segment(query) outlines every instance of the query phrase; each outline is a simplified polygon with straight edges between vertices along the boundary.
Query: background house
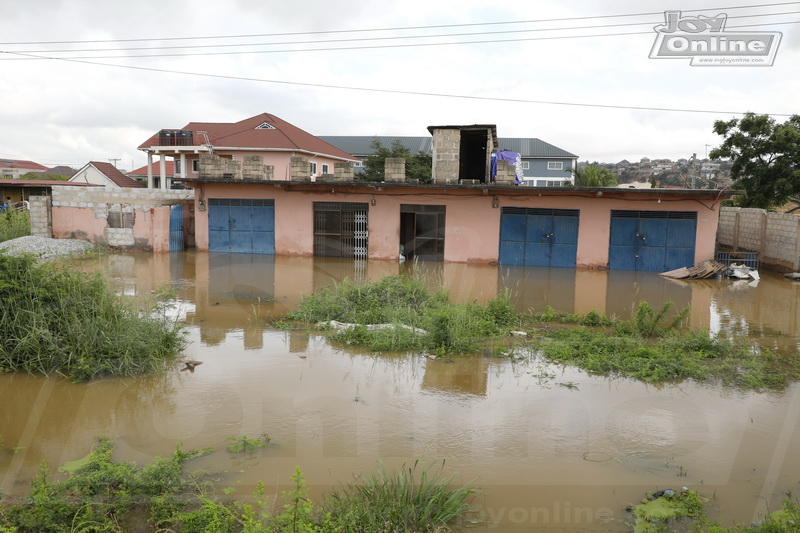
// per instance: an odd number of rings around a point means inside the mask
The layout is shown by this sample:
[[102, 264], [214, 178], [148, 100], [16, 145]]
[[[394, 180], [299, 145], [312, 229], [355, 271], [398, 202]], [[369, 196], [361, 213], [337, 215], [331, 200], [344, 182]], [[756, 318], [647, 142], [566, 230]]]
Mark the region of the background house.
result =
[[69, 181], [75, 183], [82, 183], [114, 188], [142, 188], [144, 185], [125, 175], [110, 163], [98, 162], [89, 162], [75, 173]]
[[[571, 170], [576, 168], [578, 156], [537, 138], [517, 138], [497, 137], [497, 149], [520, 153], [525, 185], [538, 187], [555, 186], [563, 186], [571, 177]], [[412, 154], [422, 153], [429, 154], [432, 149], [432, 137], [396, 136], [320, 136], [319, 138], [357, 157], [362, 161], [374, 153], [373, 142], [378, 141], [384, 148], [389, 148], [397, 142]], [[356, 173], [361, 164], [356, 163]]]
[[0, 159], [0, 178], [6, 178], [15, 179], [30, 172], [42, 173], [49, 169], [45, 166], [41, 165], [32, 161], [22, 160]]
[[[271, 114], [263, 113], [235, 123], [192, 122], [179, 129], [161, 129], [137, 148], [147, 153], [148, 161], [148, 188], [156, 186], [156, 175], [159, 188], [165, 189], [171, 186], [168, 171], [168, 157], [174, 161], [174, 177], [183, 179], [200, 177], [201, 156], [210, 154], [229, 162], [224, 173], [241, 178], [243, 163], [249, 158], [258, 157], [262, 166], [272, 168], [266, 172], [270, 179], [289, 180], [292, 176], [292, 157], [303, 157], [307, 159], [309, 179], [314, 179], [319, 176], [334, 173], [334, 164], [342, 162], [357, 161], [352, 155]], [[159, 159], [157, 166], [153, 160], [156, 155]]]

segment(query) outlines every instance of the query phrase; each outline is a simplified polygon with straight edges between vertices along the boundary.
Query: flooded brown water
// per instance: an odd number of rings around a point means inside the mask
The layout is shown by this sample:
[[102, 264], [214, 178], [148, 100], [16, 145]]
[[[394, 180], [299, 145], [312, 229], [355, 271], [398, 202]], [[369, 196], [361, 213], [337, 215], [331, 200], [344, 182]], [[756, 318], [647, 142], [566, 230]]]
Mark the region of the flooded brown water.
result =
[[[124, 295], [143, 295], [167, 285], [176, 291], [174, 314], [186, 322], [190, 343], [185, 356], [205, 362], [193, 373], [170, 369], [163, 374], [133, 379], [108, 379], [78, 386], [54, 377], [0, 374], [0, 431], [7, 447], [21, 446], [19, 453], [0, 455], [0, 490], [22, 494], [44, 458], [52, 467], [85, 456], [98, 434], [116, 438], [118, 458], [143, 463], [172, 451], [178, 442], [190, 448], [213, 446], [216, 452], [190, 463], [190, 468], [220, 471], [220, 485], [247, 495], [261, 479], [274, 494], [285, 487], [296, 465], [301, 467], [315, 495], [370, 471], [378, 460], [390, 466], [445, 459], [445, 472], [480, 487], [481, 525], [468, 528], [477, 532], [587, 532], [630, 531], [625, 506], [639, 501], [645, 492], [685, 485], [710, 498], [717, 518], [726, 523], [751, 521], [766, 509], [776, 509], [787, 490], [797, 489], [800, 478], [800, 386], [760, 394], [688, 382], [661, 386], [589, 376], [577, 370], [524, 359], [472, 357], [450, 361], [417, 355], [382, 355], [333, 347], [322, 337], [303, 331], [281, 331], [264, 326], [264, 320], [295, 308], [303, 295], [347, 277], [360, 282], [411, 271], [433, 287], [444, 285], [456, 300], [488, 300], [507, 288], [518, 308], [585, 312], [595, 309], [624, 318], [639, 300], [658, 306], [667, 301], [692, 308], [692, 324], [715, 332], [744, 334], [766, 346], [795, 354], [799, 342], [798, 285], [766, 272], [759, 283], [720, 281], [675, 282], [651, 273], [585, 271], [450, 264], [406, 264], [260, 256], [185, 253], [114, 255], [94, 260]], [[250, 456], [234, 456], [224, 450], [231, 436], [268, 434], [277, 445]]]

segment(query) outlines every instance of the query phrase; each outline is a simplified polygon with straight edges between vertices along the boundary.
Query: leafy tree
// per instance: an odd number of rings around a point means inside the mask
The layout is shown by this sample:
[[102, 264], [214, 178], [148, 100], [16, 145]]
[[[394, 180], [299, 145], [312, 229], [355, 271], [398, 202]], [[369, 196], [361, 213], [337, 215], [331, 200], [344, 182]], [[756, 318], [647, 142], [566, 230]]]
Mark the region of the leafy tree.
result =
[[617, 185], [617, 177], [609, 170], [598, 166], [594, 164], [590, 164], [585, 167], [572, 169], [570, 171], [572, 175], [573, 184], [578, 187], [613, 187]]
[[27, 180], [58, 180], [67, 181], [71, 178], [69, 176], [58, 174], [49, 174], [45, 175], [41, 173], [37, 172], [27, 172], [27, 173], [20, 175], [18, 179]]
[[731, 158], [731, 177], [734, 181], [734, 187], [743, 189], [747, 195], [738, 203], [743, 207], [753, 207], [766, 209], [784, 204], [790, 196], [800, 193], [800, 115], [794, 115], [785, 122], [778, 125], [770, 115], [758, 115], [748, 111], [741, 119], [733, 119], [729, 121], [714, 121], [714, 132], [724, 137], [722, 145], [712, 150], [708, 156], [713, 159], [724, 158]]
[[374, 152], [365, 159], [364, 168], [359, 177], [364, 181], [379, 182], [384, 180], [384, 166], [386, 158], [406, 158], [406, 179], [417, 179], [422, 183], [431, 183], [432, 165], [432, 158], [429, 154], [419, 153], [414, 155], [398, 141], [394, 141], [389, 149], [385, 147], [375, 138], [371, 145]]

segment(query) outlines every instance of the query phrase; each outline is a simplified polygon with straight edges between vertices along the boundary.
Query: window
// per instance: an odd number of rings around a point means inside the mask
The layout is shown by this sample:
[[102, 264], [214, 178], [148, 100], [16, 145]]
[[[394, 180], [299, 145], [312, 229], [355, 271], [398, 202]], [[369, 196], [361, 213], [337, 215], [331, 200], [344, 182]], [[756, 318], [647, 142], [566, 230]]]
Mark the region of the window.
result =
[[530, 162], [528, 161], [523, 161], [521, 162], [522, 168], [522, 170], [528, 170], [530, 167]]
[[553, 161], [549, 161], [547, 165], [547, 169], [550, 170], [563, 170], [563, 162], [557, 161], [559, 162]]
[[363, 161], [357, 161], [355, 162], [354, 163], [354, 167], [358, 168], [359, 167], [363, 167]]
[[310, 174], [311, 176], [315, 176], [317, 172], [317, 166], [316, 162], [310, 162]]
[[200, 168], [200, 163], [199, 159], [195, 159], [193, 160], [192, 161], [192, 172], [196, 172], [195, 173], [199, 172]]
[[181, 160], [179, 159], [175, 159], [174, 162], [174, 174], [177, 176], [181, 175]]
[[322, 174], [324, 175], [329, 174], [329, 165], [327, 164], [322, 164]]

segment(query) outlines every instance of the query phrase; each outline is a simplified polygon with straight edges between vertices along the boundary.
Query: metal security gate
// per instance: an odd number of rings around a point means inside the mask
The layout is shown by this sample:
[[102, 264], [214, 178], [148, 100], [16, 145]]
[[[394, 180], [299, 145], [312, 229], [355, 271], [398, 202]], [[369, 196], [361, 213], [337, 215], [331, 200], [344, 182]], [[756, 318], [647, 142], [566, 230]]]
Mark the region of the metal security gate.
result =
[[184, 236], [183, 205], [175, 205], [170, 208], [169, 231], [169, 251], [181, 251], [185, 249]]
[[366, 259], [368, 252], [368, 203], [361, 203], [314, 202], [314, 255], [320, 257], [342, 257], [362, 259]]
[[526, 208], [505, 207], [501, 214], [499, 264], [512, 265], [558, 267], [575, 267], [576, 263], [579, 219], [579, 210]]
[[696, 235], [697, 213], [678, 211], [667, 212], [659, 211], [639, 211], [611, 210], [611, 219], [609, 255], [609, 270], [669, 271], [682, 267], [690, 267], [694, 265]]
[[263, 254], [274, 255], [275, 249], [274, 210], [274, 200], [268, 199], [208, 199], [209, 251], [216, 252]]

